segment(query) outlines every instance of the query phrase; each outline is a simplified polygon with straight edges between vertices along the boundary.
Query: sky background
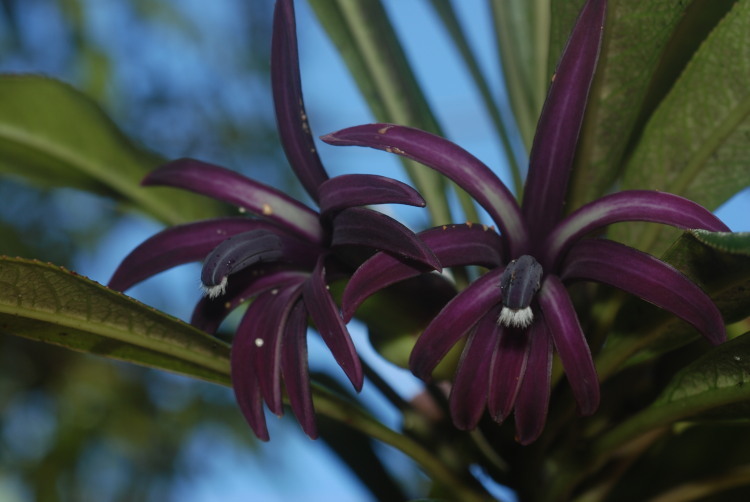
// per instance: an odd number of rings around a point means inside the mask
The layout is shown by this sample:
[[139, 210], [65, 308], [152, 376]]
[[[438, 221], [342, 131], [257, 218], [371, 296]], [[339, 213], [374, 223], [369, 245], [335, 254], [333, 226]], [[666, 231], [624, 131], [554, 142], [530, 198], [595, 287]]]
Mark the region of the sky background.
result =
[[[252, 116], [270, 118], [274, 116], [268, 83], [235, 71], [243, 58], [267, 65], [267, 41], [255, 39], [239, 16], [251, 16], [254, 23], [271, 23], [271, 1], [199, 0], [172, 0], [165, 2], [190, 24], [189, 30], [139, 22], [128, 0], [86, 0], [82, 24], [85, 34], [112, 59], [108, 70], [117, 85], [100, 85], [102, 99], [113, 92], [153, 95], [168, 80], [178, 106], [170, 107], [155, 99], [154, 108], [162, 107], [159, 121], [152, 121], [143, 110], [114, 108], [109, 111], [127, 131], [140, 133], [147, 145], [169, 157], [192, 155], [230, 167], [277, 186], [286, 187], [291, 173], [277, 170], [271, 144], [222, 145], [190, 136], [186, 116], [200, 116], [207, 129], [217, 125], [219, 116], [241, 126]], [[170, 489], [170, 499], [193, 502], [248, 500], [248, 495], [265, 502], [296, 500], [317, 501], [369, 501], [367, 492], [322, 442], [311, 442], [291, 419], [268, 418], [272, 440], [255, 451], [233, 444], [232, 438], [209, 424], [193, 433], [178, 462], [199, 465], [200, 475], [178, 480]], [[486, 112], [433, 11], [425, 0], [383, 0], [425, 93], [447, 136], [496, 170], [503, 180], [509, 181], [502, 152]], [[344, 65], [305, 1], [296, 3], [303, 87], [310, 124], [316, 136], [373, 120]], [[53, 42], [65, 29], [54, 1], [28, 0], [18, 14], [27, 34], [28, 54], [2, 61], [2, 70], [44, 72], [75, 83], [80, 76], [66, 64], [69, 49]], [[105, 284], [121, 259], [136, 245], [160, 229], [157, 223], [133, 215], [120, 220], [97, 245], [77, 254], [75, 270]], [[129, 291], [133, 296], [186, 320], [199, 296], [197, 266], [186, 266], [161, 275]], [[493, 88], [504, 104], [491, 27], [485, 0], [464, 0], [454, 3]], [[387, 154], [364, 149], [338, 148], [319, 143], [319, 152], [331, 176], [357, 170], [405, 179], [397, 161]], [[71, 227], [84, 224], [91, 213], [102, 209], [102, 200], [65, 190], [56, 196], [63, 220]], [[734, 231], [750, 231], [750, 194], [745, 190], [717, 212]], [[311, 337], [311, 367], [342, 376], [317, 337]], [[397, 428], [398, 416], [377, 393], [365, 388], [364, 397], [384, 422]], [[383, 448], [393, 472], [405, 479], [421, 477], [415, 466], [396, 452]], [[0, 473], [0, 502], [28, 501], [21, 486]], [[408, 372], [390, 372], [390, 380], [408, 399], [420, 386]], [[97, 459], [102, 484], [124, 482], [115, 465], [108, 467], [106, 455]], [[426, 210], [414, 209], [399, 214], [417, 229], [426, 226]], [[196, 384], [192, 381], [166, 375], [171, 390]], [[351, 327], [357, 346], [366, 351], [367, 341], [360, 326]], [[44, 435], [44, 426], [35, 433]]]

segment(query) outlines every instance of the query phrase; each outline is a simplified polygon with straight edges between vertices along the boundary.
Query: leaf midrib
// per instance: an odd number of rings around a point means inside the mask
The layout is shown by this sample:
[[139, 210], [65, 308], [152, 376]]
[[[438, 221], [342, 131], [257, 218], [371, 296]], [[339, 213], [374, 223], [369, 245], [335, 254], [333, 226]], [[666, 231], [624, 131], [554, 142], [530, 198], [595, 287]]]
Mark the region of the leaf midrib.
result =
[[179, 223], [182, 219], [177, 211], [173, 211], [170, 206], [159, 202], [161, 199], [146, 196], [145, 191], [141, 190], [138, 184], [131, 185], [122, 177], [114, 176], [112, 169], [97, 169], [96, 165], [83, 156], [78, 155], [70, 149], [48, 140], [44, 140], [38, 135], [23, 134], [17, 129], [7, 127], [0, 124], [0, 136], [5, 140], [21, 147], [39, 151], [51, 158], [56, 159], [65, 165], [81, 171], [119, 192], [126, 198], [137, 202], [144, 207], [167, 222], [173, 224]]

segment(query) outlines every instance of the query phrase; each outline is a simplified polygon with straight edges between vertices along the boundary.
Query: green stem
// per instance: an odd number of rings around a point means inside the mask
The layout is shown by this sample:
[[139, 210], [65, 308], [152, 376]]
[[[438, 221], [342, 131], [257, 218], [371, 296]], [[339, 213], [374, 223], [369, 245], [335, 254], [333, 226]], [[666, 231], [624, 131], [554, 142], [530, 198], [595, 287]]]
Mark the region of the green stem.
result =
[[429, 477], [451, 491], [456, 500], [471, 502], [486, 502], [493, 499], [487, 495], [480, 493], [468, 486], [457, 477], [455, 473], [441, 462], [436, 456], [434, 452], [425, 448], [416, 441], [386, 427], [361, 409], [352, 405], [329, 391], [317, 386], [313, 386], [315, 407], [316, 411], [349, 426], [354, 428], [370, 437], [381, 441], [396, 448], [417, 462]]

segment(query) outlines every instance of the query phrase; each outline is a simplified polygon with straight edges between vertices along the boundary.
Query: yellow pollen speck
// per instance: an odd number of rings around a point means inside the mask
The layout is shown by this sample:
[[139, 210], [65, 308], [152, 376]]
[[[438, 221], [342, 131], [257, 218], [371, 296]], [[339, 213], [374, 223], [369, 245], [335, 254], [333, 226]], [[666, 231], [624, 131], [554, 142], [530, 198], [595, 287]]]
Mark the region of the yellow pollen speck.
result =
[[264, 340], [261, 338], [256, 338], [254, 341], [255, 345], [259, 348], [263, 346], [264, 344]]
[[556, 78], [556, 73], [553, 73], [553, 74], [551, 78], [551, 82], [554, 82]]
[[393, 127], [389, 125], [379, 129], [377, 132], [380, 134], [386, 134], [389, 129]]
[[401, 154], [399, 155], [404, 155], [405, 153], [404, 151], [396, 147], [392, 147], [391, 150], [392, 153]]
[[226, 301], [224, 305], [225, 309], [230, 309], [231, 307], [231, 303]]
[[386, 146], [385, 151], [389, 153], [393, 153], [393, 151], [391, 147], [387, 147]]
[[272, 291], [271, 289], [271, 294], [273, 295], [277, 295], [279, 291], [278, 289], [273, 289]]
[[489, 229], [489, 227], [485, 224], [483, 224], [482, 227], [484, 231], [488, 231]]
[[443, 225], [442, 228], [442, 230], [447, 230], [448, 226], [447, 228], [447, 225]]
[[239, 213], [243, 214], [247, 212], [246, 208], [242, 207], [239, 207], [238, 210]]
[[262, 206], [262, 214], [265, 215], [270, 215], [274, 212], [273, 211], [270, 205], [266, 203], [265, 202]]
[[473, 224], [472, 222], [468, 222], [467, 220], [466, 224], [468, 228], [472, 228]]

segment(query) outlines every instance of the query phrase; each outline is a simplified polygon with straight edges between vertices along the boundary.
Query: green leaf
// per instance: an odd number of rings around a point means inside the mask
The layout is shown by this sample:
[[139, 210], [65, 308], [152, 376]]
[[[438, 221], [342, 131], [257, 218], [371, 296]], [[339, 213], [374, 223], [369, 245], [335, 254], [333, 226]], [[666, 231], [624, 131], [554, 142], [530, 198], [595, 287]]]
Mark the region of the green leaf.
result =
[[222, 384], [229, 385], [229, 346], [205, 333], [178, 320], [144, 305], [135, 300], [58, 266], [31, 260], [3, 257], [0, 261], [0, 328], [3, 332], [80, 351], [113, 358], [165, 370]]
[[[721, 312], [726, 322], [731, 323], [746, 318], [750, 312], [750, 233], [714, 233], [702, 231], [693, 231], [684, 233], [663, 258], [695, 282], [710, 296]], [[621, 309], [605, 348], [598, 358], [597, 365], [601, 377], [605, 378], [624, 365], [632, 365], [648, 360], [689, 343], [699, 336], [694, 328], [667, 312], [634, 298], [627, 301]]]
[[[606, 500], [610, 502], [630, 502], [636, 500], [649, 500], [655, 502], [672, 502], [694, 500], [705, 500], [706, 496], [750, 483], [750, 470], [747, 466], [750, 462], [750, 428], [747, 423], [686, 424], [675, 427], [655, 444], [634, 464], [608, 493]], [[747, 491], [743, 497], [733, 492], [731, 498], [726, 496], [722, 500], [748, 500]], [[702, 458], [711, 459], [711, 462], [697, 462], [695, 452], [699, 452]]]
[[[697, 202], [712, 210], [750, 183], [750, 170], [747, 165], [750, 154], [750, 88], [746, 83], [750, 80], [750, 41], [746, 35], [750, 30], [750, 1], [744, 0], [736, 3], [731, 11], [717, 26], [698, 51], [670, 92], [649, 121], [642, 138], [627, 165], [623, 180], [623, 188], [653, 188], [679, 194]], [[664, 233], [657, 227], [632, 224], [624, 227], [619, 237], [646, 249], [660, 251], [675, 233]]]
[[[512, 110], [527, 152], [530, 150], [537, 123], [546, 94], [551, 74], [547, 72], [550, 31], [550, 4], [548, 0], [530, 0], [519, 2], [500, 0], [490, 1], [495, 28], [496, 40]], [[572, 20], [565, 28], [565, 39], [573, 25]], [[558, 8], [560, 2], [555, 2], [553, 8]]]
[[595, 448], [600, 452], [610, 451], [631, 441], [648, 431], [669, 425], [687, 419], [695, 420], [701, 417], [720, 418], [727, 416], [734, 417], [740, 409], [742, 416], [748, 417], [748, 402], [750, 402], [750, 332], [712, 349], [704, 355], [678, 372], [652, 405], [603, 436]]
[[[422, 92], [384, 8], [379, 0], [361, 2], [346, 0], [308, 0], [322, 25], [340, 52], [377, 121], [394, 123], [418, 128], [440, 135], [441, 130]], [[446, 181], [442, 176], [412, 161], [403, 159], [408, 175], [425, 199], [434, 224], [452, 222], [445, 193]], [[479, 221], [470, 217], [476, 214], [471, 203], [464, 202], [465, 197], [461, 199], [469, 221]]]
[[[622, 162], [653, 75], [661, 61], [661, 56], [675, 28], [681, 20], [689, 2], [665, 2], [661, 0], [609, 1], [608, 12], [602, 49], [582, 131], [568, 197], [569, 207], [573, 209], [600, 196], [610, 188], [622, 166]], [[582, 1], [553, 2], [553, 36], [551, 42], [550, 57], [558, 57], [563, 47]]]
[[71, 187], [111, 197], [135, 207], [166, 223], [175, 224], [217, 214], [218, 205], [208, 199], [199, 199], [189, 194], [165, 188], [142, 189], [140, 182], [145, 174], [163, 162], [161, 158], [135, 146], [93, 101], [69, 85], [53, 79], [34, 75], [2, 75], [0, 79], [0, 172], [44, 186]]

